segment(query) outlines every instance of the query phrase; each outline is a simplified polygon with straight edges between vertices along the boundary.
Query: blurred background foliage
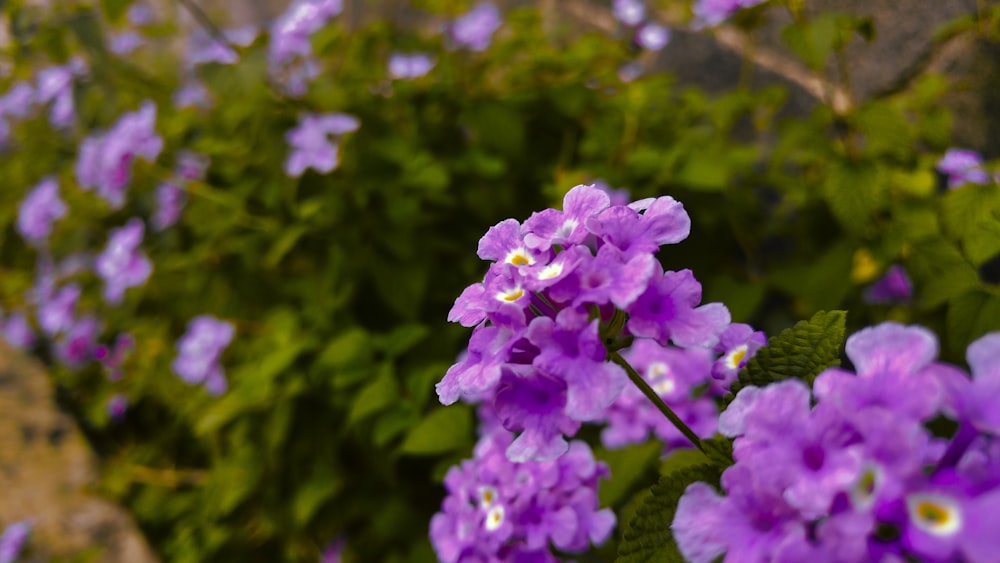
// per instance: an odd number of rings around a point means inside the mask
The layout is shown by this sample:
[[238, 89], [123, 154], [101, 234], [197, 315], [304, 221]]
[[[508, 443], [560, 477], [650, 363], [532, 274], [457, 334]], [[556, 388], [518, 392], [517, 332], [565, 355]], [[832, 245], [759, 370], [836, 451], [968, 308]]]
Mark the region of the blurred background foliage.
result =
[[[80, 307], [105, 319], [104, 342], [126, 331], [138, 342], [120, 382], [109, 382], [96, 364], [75, 372], [55, 365], [44, 341], [32, 350], [49, 363], [63, 404], [75, 414], [102, 460], [100, 490], [132, 511], [156, 551], [169, 561], [309, 561], [333, 538], [347, 537], [347, 557], [359, 561], [426, 561], [435, 558], [427, 539], [428, 520], [439, 506], [445, 469], [468, 456], [475, 438], [475, 415], [469, 406], [440, 407], [432, 388], [463, 348], [468, 332], [444, 320], [461, 288], [481, 277], [485, 265], [475, 256], [476, 242], [491, 224], [558, 204], [569, 187], [601, 180], [636, 199], [668, 193], [684, 203], [694, 222], [690, 239], [659, 254], [666, 269], [691, 268], [704, 283], [706, 300], [726, 302], [736, 320], [773, 333], [821, 309], [847, 309], [850, 330], [888, 319], [927, 325], [942, 335], [942, 357], [958, 363], [969, 341], [999, 327], [1000, 188], [994, 183], [947, 190], [933, 166], [952, 142], [952, 114], [940, 102], [953, 85], [939, 73], [925, 73], [894, 92], [865, 98], [821, 99], [806, 111], [788, 110], [789, 86], [741, 80], [711, 94], [651, 67], [631, 82], [620, 79], [619, 68], [644, 56], [620, 34], [591, 32], [531, 5], [508, 9], [494, 43], [482, 54], [448, 49], [436, 30], [377, 18], [351, 27], [336, 19], [312, 38], [321, 69], [304, 98], [283, 96], [267, 77], [266, 33], [241, 50], [238, 64], [204, 64], [196, 69], [214, 101], [212, 109], [174, 108], [169, 97], [181, 84], [180, 46], [188, 32], [168, 17], [145, 31], [154, 43], [125, 58], [109, 53], [105, 38], [121, 24], [130, 0], [54, 3], [48, 7], [12, 0], [5, 2], [7, 84], [29, 78], [39, 68], [83, 56], [90, 71], [74, 86], [79, 120], [69, 132], [53, 130], [41, 113], [15, 124], [0, 159], [5, 188], [0, 193], [0, 305], [17, 309], [34, 281], [38, 256], [14, 231], [19, 201], [46, 175], [57, 175], [71, 214], [57, 224], [49, 248], [56, 259], [100, 249], [110, 228], [153, 212], [153, 190], [171, 171], [175, 152], [187, 148], [212, 159], [206, 178], [187, 185], [188, 203], [177, 227], [147, 234], [143, 247], [154, 263], [153, 277], [115, 309], [102, 302], [94, 273], [75, 274], [85, 289]], [[116, 211], [76, 185], [73, 169], [79, 140], [147, 100], [155, 100], [165, 149], [156, 163], [137, 162], [126, 208]], [[848, 47], [878, 36], [866, 14], [816, 12], [800, 2], [773, 1], [742, 13], [726, 27], [750, 38], [776, 11], [793, 17], [780, 34], [789, 54], [831, 88], [850, 87], [842, 62]], [[231, 390], [216, 399], [171, 373], [174, 344], [191, 317], [208, 313], [236, 324], [236, 338], [223, 357]], [[291, 178], [284, 173], [285, 135], [304, 111], [350, 113], [362, 126], [342, 141], [337, 171]], [[619, 513], [619, 537], [634, 493], [653, 483], [660, 447], [653, 444], [598, 454], [611, 464], [613, 477], [600, 494]], [[872, 306], [862, 299], [864, 289], [898, 262], [911, 274], [916, 294], [910, 303]], [[992, 45], [1000, 38], [1000, 8], [983, 7], [940, 30], [941, 36], [965, 34]], [[430, 52], [438, 61], [429, 75], [412, 80], [389, 80], [384, 62], [394, 50]], [[432, 20], [466, 11], [471, 2], [412, 1], [411, 5]], [[114, 424], [105, 412], [106, 398], [121, 391], [132, 403], [123, 421]], [[688, 2], [659, 1], [662, 17], [678, 24], [691, 16]], [[579, 560], [611, 560], [616, 540]]]

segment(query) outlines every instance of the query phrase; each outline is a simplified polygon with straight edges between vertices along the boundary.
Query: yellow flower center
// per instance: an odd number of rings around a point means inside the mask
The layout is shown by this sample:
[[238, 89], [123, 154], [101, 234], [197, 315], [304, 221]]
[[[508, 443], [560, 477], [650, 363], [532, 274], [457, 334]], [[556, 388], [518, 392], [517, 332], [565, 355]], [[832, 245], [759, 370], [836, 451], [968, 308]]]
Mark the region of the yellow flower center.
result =
[[726, 360], [726, 364], [729, 369], [736, 369], [740, 367], [741, 363], [748, 353], [748, 349], [746, 345], [741, 345], [728, 354]]
[[957, 502], [953, 499], [943, 495], [931, 494], [913, 494], [906, 499], [911, 519], [916, 526], [929, 533], [939, 536], [947, 536], [952, 535], [960, 529], [962, 524], [961, 514]]
[[509, 290], [497, 293], [497, 299], [510, 303], [514, 302], [521, 298], [525, 293], [523, 289], [519, 287], [516, 287]]

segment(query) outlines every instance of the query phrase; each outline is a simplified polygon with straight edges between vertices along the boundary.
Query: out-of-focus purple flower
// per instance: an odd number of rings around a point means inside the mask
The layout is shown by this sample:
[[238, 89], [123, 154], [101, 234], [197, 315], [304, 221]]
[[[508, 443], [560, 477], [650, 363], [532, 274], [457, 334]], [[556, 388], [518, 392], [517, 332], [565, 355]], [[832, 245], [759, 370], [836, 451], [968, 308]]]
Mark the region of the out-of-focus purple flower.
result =
[[157, 206], [156, 210], [151, 220], [153, 227], [156, 231], [163, 231], [176, 223], [180, 216], [181, 211], [186, 201], [186, 193], [175, 185], [171, 183], [164, 182], [158, 186], [155, 195]]
[[334, 17], [342, 11], [342, 0], [294, 0], [282, 14], [276, 19], [271, 28], [271, 35], [269, 43], [269, 62], [272, 71], [298, 57], [308, 58], [313, 53], [310, 41], [311, 36], [325, 25], [329, 19]]
[[638, 61], [633, 61], [623, 65], [619, 68], [618, 75], [620, 80], [625, 83], [631, 82], [640, 77], [644, 71], [644, 67], [642, 63]]
[[59, 196], [59, 188], [57, 180], [53, 177], [48, 177], [38, 184], [26, 197], [20, 204], [17, 222], [17, 228], [20, 234], [28, 241], [34, 244], [44, 246], [51, 232], [53, 223], [67, 214], [67, 207]]
[[331, 136], [338, 136], [357, 130], [361, 124], [356, 117], [346, 114], [332, 113], [334, 114], [305, 114], [301, 116], [298, 126], [286, 133], [286, 139], [292, 149], [285, 164], [285, 170], [288, 175], [294, 177], [301, 176], [307, 168], [311, 167], [323, 174], [333, 171], [339, 165], [338, 144], [331, 140]]
[[648, 22], [638, 29], [635, 35], [635, 42], [642, 48], [652, 51], [659, 51], [670, 41], [670, 33], [669, 29], [654, 22]]
[[202, 179], [207, 171], [210, 161], [208, 157], [188, 150], [183, 150], [177, 152], [174, 173], [182, 180], [189, 181]]
[[598, 481], [609, 474], [606, 465], [596, 461], [586, 443], [573, 441], [565, 455], [554, 461], [513, 463], [504, 455], [512, 440], [511, 434], [502, 430], [483, 435], [476, 447], [473, 458], [451, 468], [444, 479], [448, 493], [440, 510], [430, 521], [430, 538], [439, 559], [447, 563], [462, 561], [523, 561], [556, 562], [549, 549], [550, 545], [564, 552], [581, 552], [591, 544], [601, 544], [609, 537], [615, 524], [614, 514], [608, 509], [600, 510], [596, 493]]
[[126, 13], [126, 19], [131, 25], [138, 26], [145, 26], [153, 23], [155, 17], [153, 11], [146, 5], [140, 2], [134, 2], [129, 8]]
[[697, 0], [693, 7], [693, 11], [695, 16], [695, 24], [697, 27], [714, 26], [727, 19], [741, 9], [751, 7], [762, 3], [766, 0]]
[[76, 165], [76, 174], [81, 187], [85, 189], [96, 188], [98, 194], [110, 204], [112, 208], [119, 209], [125, 204], [125, 189], [131, 180], [132, 161], [139, 156], [151, 161], [156, 159], [163, 147], [163, 140], [155, 132], [156, 108], [154, 102], [146, 101], [138, 111], [124, 114], [112, 128], [102, 135], [89, 137], [83, 141]]
[[173, 104], [178, 108], [200, 107], [205, 109], [210, 108], [212, 104], [210, 96], [208, 91], [202, 83], [196, 79], [191, 79], [175, 92], [172, 98]]
[[117, 304], [121, 302], [126, 289], [144, 284], [152, 271], [152, 264], [146, 256], [139, 248], [144, 234], [144, 224], [139, 218], [133, 218], [125, 226], [111, 230], [107, 245], [95, 261], [95, 268], [100, 277], [105, 281], [103, 296], [108, 303]]
[[222, 352], [232, 340], [235, 328], [232, 324], [207, 315], [203, 315], [189, 321], [186, 333], [177, 341], [178, 355], [171, 364], [172, 370], [188, 384], [203, 384], [210, 395], [222, 395], [228, 387], [224, 372], [219, 362]]
[[436, 62], [433, 57], [423, 53], [414, 53], [410, 54], [400, 53], [393, 53], [390, 57], [388, 63], [388, 71], [390, 76], [394, 79], [412, 79], [421, 77], [427, 74], [434, 66]]
[[864, 299], [867, 303], [876, 304], [893, 304], [909, 302], [913, 295], [913, 289], [912, 284], [903, 267], [899, 264], [895, 264], [887, 270], [885, 275], [864, 291]]
[[50, 122], [54, 127], [63, 128], [70, 126], [75, 118], [75, 103], [73, 97], [73, 77], [82, 73], [86, 70], [81, 59], [75, 59], [64, 65], [50, 67], [39, 72], [37, 78], [37, 88], [38, 102], [42, 104], [51, 103], [49, 118]]
[[320, 556], [319, 563], [342, 563], [342, 553], [346, 545], [346, 538], [340, 537], [327, 544]]
[[24, 314], [20, 313], [14, 313], [9, 315], [4, 319], [0, 319], [0, 336], [11, 345], [22, 350], [27, 350], [34, 346], [35, 340], [35, 334], [30, 324]]
[[481, 2], [465, 14], [456, 19], [451, 26], [451, 38], [456, 45], [468, 48], [473, 51], [483, 51], [491, 44], [493, 34], [501, 27], [501, 18], [500, 13], [496, 6], [489, 2]]
[[93, 352], [96, 346], [97, 337], [101, 330], [101, 323], [95, 317], [85, 316], [75, 321], [69, 329], [56, 340], [54, 347], [54, 353], [57, 359], [65, 366], [71, 368], [77, 368], [93, 359]]
[[32, 522], [28, 520], [23, 520], [8, 526], [0, 537], [0, 563], [15, 563], [23, 550], [33, 526]]
[[970, 150], [953, 148], [948, 150], [944, 156], [937, 164], [937, 170], [948, 176], [948, 187], [953, 189], [969, 183], [984, 185], [990, 183], [990, 177], [983, 168], [983, 159], [979, 153]]
[[616, 19], [627, 26], [636, 26], [644, 20], [646, 15], [646, 8], [643, 0], [614, 0], [613, 5], [613, 12]]
[[117, 393], [109, 398], [106, 404], [106, 412], [111, 420], [117, 422], [123, 418], [129, 406], [129, 402], [127, 396], [121, 393]]
[[145, 44], [145, 39], [142, 34], [131, 30], [118, 33], [111, 36], [109, 50], [116, 55], [126, 55], [131, 53]]
[[24, 118], [30, 115], [36, 101], [36, 90], [26, 81], [19, 81], [12, 86], [3, 96], [0, 96], [0, 116], [5, 118], [9, 117]]
[[102, 364], [107, 377], [111, 381], [116, 381], [121, 379], [124, 375], [122, 367], [127, 356], [134, 350], [135, 342], [131, 335], [127, 334], [121, 334], [116, 339], [114, 345], [110, 347], [102, 345], [96, 347], [94, 351], [94, 358]]
[[74, 321], [77, 302], [81, 293], [80, 287], [75, 283], [64, 287], [54, 294], [52, 289], [43, 288], [38, 293], [39, 306], [37, 315], [39, 324], [46, 334], [53, 336], [71, 327]]

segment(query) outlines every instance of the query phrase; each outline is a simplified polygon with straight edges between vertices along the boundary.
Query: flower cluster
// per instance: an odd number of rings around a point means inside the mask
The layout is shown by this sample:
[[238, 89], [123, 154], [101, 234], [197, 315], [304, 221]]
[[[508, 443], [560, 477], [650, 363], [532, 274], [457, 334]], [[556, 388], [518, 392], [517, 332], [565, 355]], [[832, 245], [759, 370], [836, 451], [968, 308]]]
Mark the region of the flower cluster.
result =
[[913, 285], [902, 265], [894, 264], [887, 271], [884, 276], [866, 289], [863, 296], [865, 301], [872, 304], [892, 304], [909, 302], [913, 296]]
[[[703, 381], [709, 384], [717, 345], [730, 323], [729, 311], [720, 303], [701, 305], [701, 286], [689, 270], [665, 271], [654, 256], [661, 245], [678, 243], [689, 235], [690, 220], [682, 205], [669, 196], [642, 200], [626, 205], [612, 205], [608, 193], [594, 186], [580, 185], [566, 193], [562, 212], [551, 208], [533, 215], [523, 224], [510, 218], [489, 229], [479, 242], [478, 256], [492, 262], [483, 282], [470, 285], [456, 301], [447, 318], [474, 329], [465, 356], [448, 371], [436, 387], [440, 401], [446, 405], [461, 399], [491, 403], [507, 431], [521, 432], [506, 451], [511, 460], [552, 460], [569, 448], [564, 436], [574, 435], [583, 421], [602, 421], [626, 384], [626, 373], [619, 363], [608, 362], [635, 340], [642, 343], [631, 354], [657, 363], [651, 346], [699, 349], [704, 355]], [[732, 340], [733, 350], [725, 350], [739, 366], [748, 356], [751, 331]], [[690, 385], [677, 381], [676, 385], [688, 390], [700, 376], [691, 374]]]
[[947, 177], [947, 184], [949, 189], [954, 189], [970, 183], [984, 185], [990, 183], [990, 177], [983, 168], [983, 158], [979, 153], [969, 150], [952, 148], [938, 161], [936, 169]]
[[566, 454], [554, 461], [514, 463], [507, 459], [505, 452], [512, 440], [511, 434], [497, 427], [483, 435], [476, 447], [474, 458], [450, 469], [444, 479], [448, 495], [442, 503], [442, 510], [431, 519], [430, 537], [439, 559], [447, 563], [461, 561], [557, 561], [548, 550], [550, 544], [562, 551], [573, 552], [585, 550], [590, 543], [599, 544], [608, 538], [615, 524], [614, 514], [608, 509], [598, 510], [597, 486], [600, 479], [609, 477], [608, 468], [602, 463], [596, 462], [590, 449], [584, 442], [572, 441]]
[[53, 177], [48, 177], [38, 184], [25, 198], [21, 203], [18, 210], [17, 229], [24, 239], [33, 245], [44, 246], [48, 240], [54, 222], [64, 217], [67, 212], [67, 207], [59, 195], [59, 188], [58, 181]]
[[203, 315], [189, 321], [186, 333], [177, 341], [178, 356], [171, 364], [173, 371], [189, 384], [204, 384], [207, 391], [213, 395], [222, 395], [228, 387], [224, 372], [219, 362], [222, 352], [232, 340], [235, 328], [232, 324], [207, 315]]
[[339, 166], [338, 143], [329, 137], [333, 136], [337, 138], [346, 133], [356, 131], [361, 124], [356, 117], [346, 114], [332, 113], [330, 114], [302, 114], [297, 126], [286, 133], [286, 139], [292, 149], [285, 163], [285, 170], [288, 175], [294, 177], [300, 176], [310, 167], [325, 175]]
[[132, 162], [137, 156], [152, 161], [156, 159], [163, 147], [163, 139], [155, 132], [156, 108], [154, 102], [146, 101], [138, 111], [124, 114], [112, 128], [102, 135], [91, 136], [84, 140], [81, 146], [76, 166], [76, 174], [80, 186], [85, 189], [96, 188], [98, 194], [114, 209], [120, 209], [125, 203], [125, 189], [131, 181]]
[[762, 3], [766, 0], [697, 0], [693, 7], [695, 18], [696, 26], [714, 26], [719, 24], [730, 17], [741, 9], [751, 7]]
[[328, 20], [341, 13], [343, 6], [342, 0], [295, 0], [289, 6], [275, 21], [271, 27], [268, 57], [269, 70], [273, 78], [277, 80], [289, 95], [299, 96], [304, 94], [308, 86], [308, 81], [318, 75], [319, 70], [312, 51], [311, 37], [326, 24]]
[[203, 179], [208, 167], [208, 158], [190, 151], [180, 151], [177, 155], [177, 159], [173, 177], [161, 183], [157, 188], [155, 196], [157, 204], [157, 209], [151, 220], [153, 228], [158, 231], [165, 230], [174, 224], [179, 218], [186, 199], [186, 194], [183, 188], [188, 182]]
[[436, 62], [434, 58], [429, 55], [422, 53], [414, 53], [410, 54], [400, 53], [393, 53], [388, 60], [388, 72], [390, 77], [394, 79], [413, 79], [421, 77], [425, 75], [434, 67]]
[[146, 255], [138, 248], [142, 241], [145, 228], [141, 219], [133, 218], [125, 226], [111, 230], [106, 248], [95, 259], [95, 270], [105, 283], [103, 294], [104, 298], [109, 304], [116, 305], [122, 301], [125, 289], [142, 285], [152, 273], [152, 264]]
[[[927, 329], [888, 322], [853, 334], [847, 341], [847, 354], [857, 373], [833, 367], [818, 375], [811, 390], [799, 380], [788, 380], [762, 388], [744, 387], [719, 420], [719, 432], [734, 438], [734, 464], [721, 476], [725, 497], [703, 482], [690, 485], [680, 500], [672, 528], [682, 554], [691, 562], [714, 561], [724, 553], [727, 561], [904, 561], [996, 561], [1000, 540], [989, 524], [1000, 507], [1000, 333], [989, 334], [970, 345], [967, 358], [972, 370], [972, 379], [956, 367], [936, 362], [937, 340]], [[959, 422], [951, 440], [938, 439], [925, 425], [943, 415]]]

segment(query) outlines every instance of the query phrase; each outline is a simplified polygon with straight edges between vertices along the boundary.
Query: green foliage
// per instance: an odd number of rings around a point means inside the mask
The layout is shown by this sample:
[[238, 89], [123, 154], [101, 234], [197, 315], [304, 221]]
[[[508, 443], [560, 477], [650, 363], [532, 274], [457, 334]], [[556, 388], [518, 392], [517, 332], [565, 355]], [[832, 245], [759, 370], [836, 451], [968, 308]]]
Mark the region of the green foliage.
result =
[[761, 386], [791, 378], [799, 379], [811, 385], [813, 379], [823, 370], [840, 365], [840, 353], [845, 337], [846, 313], [842, 311], [817, 312], [809, 321], [801, 321], [770, 339], [767, 346], [760, 349], [739, 374], [738, 382], [733, 384], [731, 391], [734, 395], [740, 388], [750, 385]]

